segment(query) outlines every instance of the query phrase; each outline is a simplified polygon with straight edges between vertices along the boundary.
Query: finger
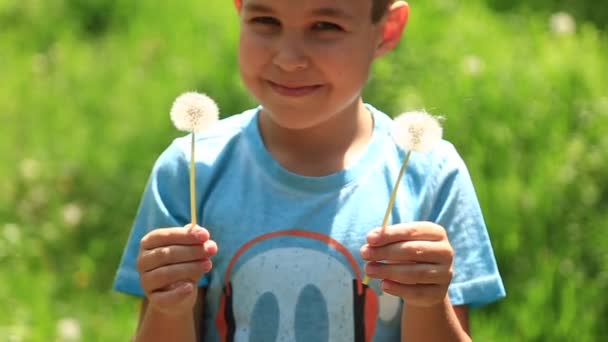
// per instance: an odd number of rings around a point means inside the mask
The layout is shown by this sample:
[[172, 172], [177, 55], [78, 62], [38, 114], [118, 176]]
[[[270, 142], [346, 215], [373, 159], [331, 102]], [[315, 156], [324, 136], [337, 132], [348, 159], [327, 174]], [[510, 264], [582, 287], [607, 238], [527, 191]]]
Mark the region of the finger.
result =
[[411, 262], [420, 263], [443, 264], [451, 263], [453, 259], [453, 250], [448, 241], [440, 242], [418, 241], [405, 241], [379, 247], [375, 247], [368, 244], [361, 247], [360, 252], [363, 259], [369, 261], [378, 261], [387, 260], [393, 262]]
[[452, 278], [452, 269], [447, 265], [417, 264], [395, 264], [369, 263], [365, 267], [365, 271], [368, 276], [372, 278], [383, 279], [387, 279], [397, 283], [409, 285], [424, 284], [440, 284], [449, 285]]
[[165, 265], [176, 264], [200, 260], [213, 256], [217, 251], [217, 246], [214, 241], [208, 239], [202, 246], [198, 245], [180, 245], [161, 247], [149, 250], [142, 250], [137, 260], [137, 268], [140, 273], [144, 273]]
[[382, 281], [382, 288], [384, 292], [403, 298], [406, 304], [415, 306], [428, 307], [442, 302], [446, 298], [447, 292], [447, 287], [440, 285], [409, 285], [396, 283], [389, 280]]
[[201, 244], [209, 239], [209, 233], [206, 229], [199, 227], [192, 229], [188, 229], [180, 227], [174, 227], [172, 228], [165, 228], [153, 230], [141, 239], [141, 249], [154, 249], [160, 247], [171, 245], [194, 245]]
[[164, 288], [174, 283], [182, 281], [189, 281], [196, 284], [204, 274], [209, 272], [212, 267], [212, 263], [210, 259], [203, 259], [205, 260], [192, 262], [168, 265], [146, 272], [141, 275], [141, 281], [142, 287], [147, 294]]
[[376, 228], [368, 233], [367, 240], [370, 245], [377, 246], [381, 246], [400, 241], [412, 241], [416, 240], [425, 241], [439, 241], [446, 238], [446, 232], [444, 228], [432, 222], [413, 222], [409, 223], [405, 223], [384, 227]]

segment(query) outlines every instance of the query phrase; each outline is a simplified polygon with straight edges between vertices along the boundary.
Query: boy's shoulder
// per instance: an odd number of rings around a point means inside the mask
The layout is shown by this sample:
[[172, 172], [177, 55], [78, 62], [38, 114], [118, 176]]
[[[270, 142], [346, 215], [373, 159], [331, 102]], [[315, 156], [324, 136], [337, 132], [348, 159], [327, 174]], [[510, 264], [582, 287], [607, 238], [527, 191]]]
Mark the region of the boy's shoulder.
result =
[[260, 108], [255, 108], [249, 109], [241, 113], [229, 116], [220, 120], [206, 132], [200, 135], [197, 141], [214, 140], [233, 136], [242, 132], [244, 128], [248, 126], [256, 116], [256, 115]]
[[468, 173], [468, 169], [463, 158], [454, 145], [449, 140], [441, 139], [432, 150], [424, 153], [415, 152], [411, 155], [410, 166], [413, 172], [417, 173], [422, 177], [430, 179], [438, 179], [463, 172]]

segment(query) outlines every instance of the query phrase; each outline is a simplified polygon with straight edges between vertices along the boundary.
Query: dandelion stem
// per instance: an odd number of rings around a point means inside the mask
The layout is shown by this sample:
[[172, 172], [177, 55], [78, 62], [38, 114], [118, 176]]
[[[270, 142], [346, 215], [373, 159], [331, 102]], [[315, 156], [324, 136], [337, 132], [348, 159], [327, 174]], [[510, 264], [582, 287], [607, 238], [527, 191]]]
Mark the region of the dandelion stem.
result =
[[410, 159], [411, 154], [412, 150], [409, 150], [404, 161], [397, 179], [393, 189], [387, 209], [383, 220], [382, 227], [382, 231], [383, 233], [387, 225], [390, 214], [394, 206], [395, 201], [398, 188], [401, 182], [401, 180], [404, 174]]
[[[412, 150], [409, 150], [403, 163], [401, 168], [397, 179], [392, 191], [389, 203], [386, 211], [384, 217], [382, 225], [381, 232], [385, 232], [384, 231], [388, 223], [388, 219], [393, 208], [398, 188], [402, 178], [404, 174], [410, 159], [411, 154]], [[369, 284], [369, 276], [365, 275], [363, 280], [363, 284], [365, 285]]]
[[196, 199], [195, 188], [196, 184], [195, 175], [195, 134], [196, 133], [192, 132], [191, 137], [191, 147], [190, 170], [190, 193], [191, 215], [191, 221], [192, 219], [191, 229], [197, 225], [196, 208]]

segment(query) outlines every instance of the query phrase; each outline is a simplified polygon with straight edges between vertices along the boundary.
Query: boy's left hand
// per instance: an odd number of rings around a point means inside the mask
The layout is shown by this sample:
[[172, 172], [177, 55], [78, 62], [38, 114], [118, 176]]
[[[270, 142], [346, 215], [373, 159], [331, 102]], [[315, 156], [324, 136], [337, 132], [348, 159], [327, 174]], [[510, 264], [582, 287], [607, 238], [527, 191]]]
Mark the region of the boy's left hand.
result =
[[383, 232], [381, 228], [372, 229], [367, 237], [367, 243], [361, 249], [362, 258], [368, 262], [365, 267], [365, 272], [369, 277], [383, 280], [382, 287], [385, 292], [403, 298], [408, 305], [427, 307], [442, 303], [447, 296], [447, 292], [452, 276], [453, 249], [449, 242], [444, 228], [434, 223], [428, 222], [414, 222], [387, 226]]

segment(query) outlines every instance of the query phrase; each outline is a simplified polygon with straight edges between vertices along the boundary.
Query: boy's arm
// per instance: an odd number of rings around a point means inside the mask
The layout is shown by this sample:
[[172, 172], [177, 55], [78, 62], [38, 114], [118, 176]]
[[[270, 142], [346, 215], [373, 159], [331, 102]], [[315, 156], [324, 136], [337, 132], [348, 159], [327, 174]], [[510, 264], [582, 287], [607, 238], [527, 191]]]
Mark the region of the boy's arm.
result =
[[445, 299], [441, 304], [429, 308], [404, 305], [402, 316], [402, 336], [401, 341], [414, 342], [420, 341], [431, 342], [472, 341], [469, 335], [468, 318], [468, 308], [466, 305], [460, 306], [452, 306], [447, 295]]
[[471, 336], [469, 321], [469, 314], [468, 305], [458, 305], [453, 307], [456, 315], [461, 326], [468, 335]]
[[166, 316], [161, 313], [148, 310], [148, 301], [145, 297], [142, 302], [136, 335], [137, 336], [132, 340], [136, 342], [141, 341], [149, 342], [158, 341], [186, 341], [199, 342], [203, 341], [204, 332], [201, 329], [201, 319], [203, 314], [206, 292], [206, 288], [199, 288], [198, 291], [196, 304], [192, 315], [186, 315], [182, 317], [172, 316]]

